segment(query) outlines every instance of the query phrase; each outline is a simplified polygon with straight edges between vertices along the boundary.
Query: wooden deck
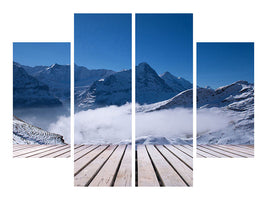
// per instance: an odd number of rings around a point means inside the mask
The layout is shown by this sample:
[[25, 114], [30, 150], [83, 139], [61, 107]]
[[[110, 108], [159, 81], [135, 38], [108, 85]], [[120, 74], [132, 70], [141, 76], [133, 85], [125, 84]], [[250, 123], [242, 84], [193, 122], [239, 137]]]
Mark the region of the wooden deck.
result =
[[136, 186], [193, 186], [193, 163], [192, 146], [186, 145], [137, 145], [136, 162]]
[[200, 158], [253, 158], [254, 156], [254, 146], [252, 145], [198, 145], [197, 148], [197, 157]]
[[[132, 186], [132, 149], [131, 145], [74, 145], [74, 186]], [[135, 186], [139, 187], [146, 186], [193, 186], [193, 149], [192, 145], [137, 145], [135, 153]], [[13, 158], [66, 158], [70, 157], [70, 145], [19, 145], [13, 144]], [[254, 146], [248, 145], [197, 145], [197, 158], [249, 158], [254, 157]]]
[[13, 157], [16, 158], [66, 158], [70, 157], [70, 145], [31, 145], [17, 144], [13, 144]]
[[131, 145], [75, 145], [74, 154], [74, 185], [77, 186], [131, 186], [132, 176], [132, 171], [131, 162], [132, 164], [131, 155]]
[[[132, 168], [131, 164], [132, 160], [131, 145], [75, 145], [74, 156], [74, 182], [75, 186], [131, 186], [132, 180]], [[138, 145], [136, 153], [136, 161], [135, 165], [136, 173], [135, 181], [137, 186], [192, 186], [193, 182], [193, 169], [192, 146], [187, 145], [183, 146], [179, 145]]]

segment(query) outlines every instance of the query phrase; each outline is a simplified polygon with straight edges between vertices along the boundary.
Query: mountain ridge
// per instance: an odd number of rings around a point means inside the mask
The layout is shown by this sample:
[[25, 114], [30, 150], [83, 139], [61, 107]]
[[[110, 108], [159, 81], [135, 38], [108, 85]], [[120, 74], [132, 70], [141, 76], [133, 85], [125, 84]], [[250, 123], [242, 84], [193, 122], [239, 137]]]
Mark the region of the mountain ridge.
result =
[[39, 81], [34, 77], [28, 74], [24, 68], [18, 63], [14, 62], [13, 65], [13, 106], [14, 108], [21, 107], [28, 107], [57, 106], [61, 106], [62, 104], [57, 98], [52, 95], [49, 89], [48, 85], [44, 84]]
[[[91, 86], [80, 90], [76, 87], [75, 98], [75, 105], [80, 109], [96, 108], [103, 106], [115, 105], [120, 106], [128, 102], [131, 102], [131, 69], [127, 70], [123, 70], [118, 72], [112, 72], [112, 74], [101, 79], [94, 81]], [[178, 90], [169, 86], [157, 73], [154, 69], [147, 64], [148, 63], [143, 62], [136, 66], [136, 102], [140, 104], [144, 104], [156, 102], [167, 99], [176, 95]]]

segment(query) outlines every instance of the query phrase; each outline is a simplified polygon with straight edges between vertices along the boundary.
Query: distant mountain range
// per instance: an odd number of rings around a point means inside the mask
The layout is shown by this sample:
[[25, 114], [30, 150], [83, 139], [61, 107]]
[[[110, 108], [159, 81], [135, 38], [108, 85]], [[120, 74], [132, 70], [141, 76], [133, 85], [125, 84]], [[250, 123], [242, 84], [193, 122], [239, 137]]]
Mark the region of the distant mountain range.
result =
[[23, 66], [15, 62], [13, 64], [13, 104], [14, 108], [23, 107], [23, 108], [28, 107], [33, 107], [54, 106], [61, 106], [62, 102], [52, 94], [50, 90], [48, 85], [40, 81], [36, 78], [28, 74], [26, 70], [23, 68], [26, 66]]
[[[204, 131], [200, 132], [198, 130], [197, 144], [254, 144], [254, 84], [249, 83], [246, 81], [238, 81], [226, 86], [220, 87], [215, 90], [207, 88], [197, 88], [197, 102], [198, 112], [206, 114], [200, 115], [199, 114], [197, 119], [201, 119], [202, 115], [207, 116], [210, 112], [214, 114], [217, 112], [221, 115], [227, 117], [229, 121], [224, 128], [216, 131], [208, 128], [212, 122], [208, 120], [200, 125], [203, 127], [207, 127]], [[136, 109], [137, 112], [155, 112], [168, 109], [185, 108], [192, 108], [193, 104], [193, 89], [188, 89], [167, 100], [152, 104], [137, 106]], [[218, 115], [218, 121], [220, 118]]]
[[103, 69], [95, 69], [89, 70], [88, 68], [81, 66], [79, 66], [75, 64], [74, 68], [74, 72], [75, 88], [79, 88], [80, 87], [82, 88], [91, 86], [94, 82], [107, 77], [117, 72], [115, 72], [115, 71]]
[[[101, 74], [104, 76], [97, 76], [98, 80], [94, 81], [91, 85], [84, 85], [79, 81], [75, 80], [75, 84], [77, 82], [78, 87], [75, 87], [75, 103], [76, 107], [80, 109], [84, 109], [100, 107], [111, 105], [117, 105], [119, 106], [131, 101], [131, 70], [125, 70], [118, 72], [109, 71], [101, 70]], [[184, 79], [175, 77], [168, 72], [161, 76], [160, 76], [146, 63], [140, 63], [136, 68], [136, 102], [140, 104], [148, 104], [158, 102], [170, 98], [174, 96], [180, 92], [186, 89], [192, 88], [192, 84]]]
[[[228, 124], [228, 128], [235, 131], [234, 135], [229, 131], [225, 133], [224, 130], [216, 132], [207, 132], [198, 136], [198, 142], [203, 143], [216, 143], [221, 144], [236, 143], [254, 143], [254, 85], [245, 81], [237, 81], [237, 82], [215, 89], [197, 87], [197, 105], [198, 109], [216, 108], [233, 116], [236, 116], [236, 120]], [[34, 67], [24, 66], [14, 62], [13, 65], [13, 102], [14, 108], [23, 107], [21, 108], [30, 107], [61, 106], [65, 104], [69, 104], [70, 98], [70, 66], [56, 64], [49, 66], [38, 66]], [[131, 69], [117, 72], [110, 70], [103, 69], [91, 70], [85, 67], [75, 65], [74, 99], [76, 111], [98, 108], [113, 105], [121, 106], [131, 101], [132, 73]], [[193, 94], [192, 83], [180, 77], [177, 77], [168, 72], [158, 76], [155, 70], [146, 63], [140, 63], [136, 68], [136, 94], [137, 112], [154, 112], [162, 110], [180, 108], [178, 107], [192, 108], [193, 104]]]
[[[246, 110], [254, 104], [254, 84], [249, 83], [246, 81], [238, 81], [226, 86], [220, 87], [215, 90], [207, 88], [197, 88], [197, 108], [225, 107], [230, 110], [238, 111], [242, 111]], [[193, 103], [193, 89], [188, 89], [167, 100], [164, 101], [138, 107], [138, 110], [144, 112], [149, 112], [164, 109], [172, 109], [178, 107], [191, 107], [192, 109]]]
[[24, 66], [22, 64], [22, 68], [31, 76], [35, 78], [40, 82], [44, 84], [48, 85], [50, 93], [56, 98], [63, 103], [65, 103], [69, 104], [70, 100], [70, 65], [64, 65], [54, 64], [50, 66], [38, 66], [34, 67]]
[[[64, 65], [54, 64], [50, 66], [39, 66], [31, 67], [22, 65], [15, 62], [13, 64], [14, 72], [13, 76], [14, 96], [14, 107], [51, 106], [56, 106], [64, 104], [69, 104], [70, 100], [70, 65]], [[117, 105], [119, 106], [131, 101], [131, 89], [132, 85], [131, 80], [131, 70], [125, 70], [117, 72], [110, 70], [102, 69], [90, 70], [85, 67], [75, 65], [75, 106], [80, 110], [100, 107], [112, 105]], [[154, 69], [150, 67], [147, 63], [140, 63], [136, 68], [136, 102], [139, 104], [149, 104], [166, 100], [173, 97], [183, 91], [192, 88], [192, 84], [188, 81], [182, 78], [175, 77], [172, 73], [167, 72], [159, 76]]]

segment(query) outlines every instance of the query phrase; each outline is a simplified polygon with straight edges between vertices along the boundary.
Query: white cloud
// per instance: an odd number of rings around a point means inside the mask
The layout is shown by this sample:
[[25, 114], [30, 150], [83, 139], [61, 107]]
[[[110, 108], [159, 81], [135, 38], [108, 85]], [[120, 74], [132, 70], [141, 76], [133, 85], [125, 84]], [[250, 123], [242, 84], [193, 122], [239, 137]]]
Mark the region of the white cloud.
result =
[[193, 118], [192, 109], [176, 108], [177, 109], [163, 110], [145, 113], [140, 112], [136, 114], [136, 137], [149, 136], [157, 137], [176, 138], [192, 138], [193, 130]]
[[[119, 107], [117, 106], [112, 106], [79, 112], [74, 115], [75, 124], [74, 139], [74, 144], [97, 144], [114, 143], [118, 143], [122, 141], [127, 141], [131, 140], [131, 104], [127, 104]], [[69, 142], [69, 118], [61, 117], [57, 122], [53, 124], [49, 127], [49, 131], [58, 133], [63, 135], [67, 142]]]

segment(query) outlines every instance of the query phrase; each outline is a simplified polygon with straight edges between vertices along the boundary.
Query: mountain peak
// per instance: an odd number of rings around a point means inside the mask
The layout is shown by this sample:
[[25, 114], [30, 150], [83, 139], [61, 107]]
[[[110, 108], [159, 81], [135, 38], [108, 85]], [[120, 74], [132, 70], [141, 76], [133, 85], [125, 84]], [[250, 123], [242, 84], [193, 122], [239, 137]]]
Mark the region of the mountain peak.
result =
[[240, 81], [236, 81], [236, 82], [232, 84], [243, 84], [248, 85], [249, 83], [247, 81], [243, 80], [238, 80]]
[[162, 78], [168, 78], [177, 79], [177, 77], [176, 77], [172, 74], [170, 72], [166, 71], [166, 72], [159, 76]]
[[136, 72], [139, 74], [149, 74], [153, 76], [158, 76], [157, 72], [147, 63], [145, 62], [143, 62], [139, 64], [136, 68]]
[[145, 62], [141, 62], [141, 64], [140, 62], [138, 66], [141, 67], [150, 67], [150, 65], [149, 64]]
[[147, 63], [145, 62], [143, 62], [139, 64], [136, 68], [137, 70], [144, 71], [149, 71], [153, 70], [154, 71], [151, 66]]
[[59, 65], [56, 63], [54, 64], [53, 64], [49, 67], [52, 68], [57, 67]]

